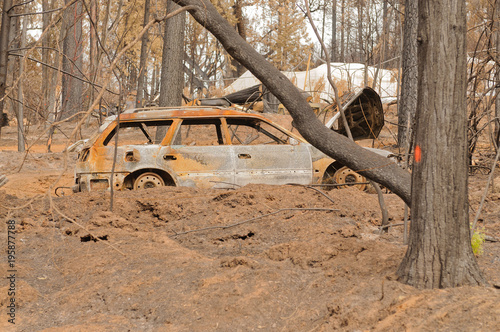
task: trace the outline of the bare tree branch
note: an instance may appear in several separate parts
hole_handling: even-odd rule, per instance
[[[14,14],[9,15],[11,18],[14,17],[31,16],[36,15],[40,15],[54,12],[59,11],[63,9],[63,7],[59,7],[59,8],[46,11],[30,13],[26,13]]]

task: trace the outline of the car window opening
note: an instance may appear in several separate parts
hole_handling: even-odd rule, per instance
[[[265,122],[261,121],[243,122],[232,119],[228,119],[227,121],[231,136],[231,143],[234,145],[246,145],[269,144],[289,144],[290,138],[287,134],[272,126]]]
[[[191,120],[187,119],[182,121],[181,125],[173,141],[172,145],[197,146],[209,146],[224,145],[225,143],[220,119],[204,119],[203,121],[197,120]]]
[[[155,121],[133,122],[124,122],[120,123],[120,131],[118,137],[118,146],[133,145],[160,144],[173,121],[169,120],[170,121]],[[116,126],[106,138],[103,142],[103,146],[114,146],[115,142]]]

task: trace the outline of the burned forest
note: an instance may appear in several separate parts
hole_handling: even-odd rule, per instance
[[[3,0],[0,30],[0,238],[2,253],[0,292],[0,331],[496,331],[500,325],[500,98],[500,0],[435,1],[387,0],[346,1],[342,0],[161,0],[111,1],[94,0]]]

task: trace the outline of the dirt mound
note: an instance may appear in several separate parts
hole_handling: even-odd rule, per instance
[[[494,330],[499,324],[500,291],[490,288],[463,288],[448,290],[420,291],[399,283],[393,276],[405,251],[399,229],[392,229],[388,235],[378,235],[380,216],[376,196],[354,190],[334,190],[327,192],[328,198],[316,190],[299,186],[282,186],[250,185],[234,191],[206,190],[167,187],[142,191],[116,193],[111,213],[109,193],[84,193],[53,199],[52,206],[47,198],[35,200],[24,209],[9,211],[9,218],[18,222],[17,254],[19,279],[18,330],[27,331],[94,331],[151,330],[186,331],[274,330],[293,331],[371,330],[382,331],[445,329],[461,331],[473,329]],[[485,273],[491,281],[498,272],[498,255],[498,244],[487,245],[481,266],[492,268]],[[394,195],[386,195],[393,222],[401,222],[402,204]],[[1,190],[0,201],[11,206],[22,206],[27,200],[8,195]],[[7,291],[4,286],[0,291],[0,302],[7,303]],[[1,217],[5,220],[7,211],[2,209]],[[4,320],[0,328],[9,328]]]

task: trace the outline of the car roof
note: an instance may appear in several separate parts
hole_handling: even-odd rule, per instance
[[[163,107],[145,108],[128,110],[120,115],[120,121],[139,120],[156,120],[176,118],[189,118],[212,117],[240,117],[262,119],[260,120],[269,121],[261,115],[243,112],[230,108],[199,106],[186,106],[184,107]]]
[[[134,109],[128,110],[121,114],[120,115],[120,121],[124,122],[142,120],[150,121],[179,118],[183,119],[210,118],[214,118],[218,117],[256,119],[269,123],[302,142],[306,142],[303,138],[297,135],[259,114],[243,112],[232,108],[204,106],[183,106],[181,107],[157,107]],[[109,116],[103,123],[97,132],[101,133],[112,123],[116,122],[116,116]]]

